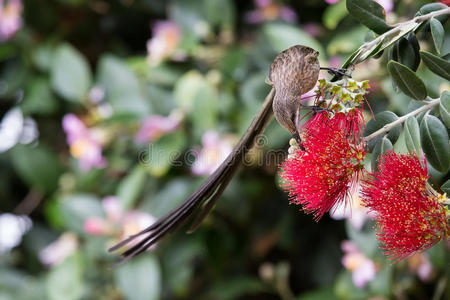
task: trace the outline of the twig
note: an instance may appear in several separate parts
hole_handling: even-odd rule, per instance
[[[381,128],[373,133],[363,138],[366,143],[373,139],[381,134],[388,132],[394,127],[406,121],[409,117],[414,116],[422,112],[429,110],[440,103],[440,99],[434,99],[427,104],[403,116],[392,122],[385,125]]]

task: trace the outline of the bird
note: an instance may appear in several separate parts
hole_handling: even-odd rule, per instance
[[[312,89],[318,80],[320,65],[318,59],[319,52],[307,46],[301,45],[295,45],[278,54],[271,65],[268,80],[272,87],[270,91],[252,122],[233,150],[217,169],[207,178],[199,188],[190,195],[180,204],[147,228],[136,234],[130,236],[110,248],[110,252],[118,250],[125,246],[130,245],[121,255],[120,263],[144,252],[161,239],[191,219],[193,219],[188,233],[194,232],[210,211],[229,183],[238,169],[247,153],[253,146],[259,135],[263,133],[265,128],[271,120],[273,115],[280,124],[294,136],[298,139],[299,129],[299,111],[303,108],[300,100],[301,96]]]

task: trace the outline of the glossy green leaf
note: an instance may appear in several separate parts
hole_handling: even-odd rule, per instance
[[[436,74],[448,80],[450,80],[450,62],[435,55],[431,53],[424,51],[420,51],[420,55],[423,61],[430,70]]]
[[[450,153],[449,138],[446,127],[444,125],[439,119],[431,115],[425,115],[420,125],[421,144],[427,159],[430,164],[439,171],[444,172],[448,170],[450,163]]]
[[[84,96],[86,95],[92,83],[92,75],[87,61],[81,53],[69,44],[63,44],[56,49],[51,66],[50,75],[52,88],[62,97],[67,100],[74,101],[82,101]]]
[[[148,253],[135,258],[121,265],[114,270],[116,283],[119,289],[128,300],[154,300],[161,299],[160,292],[161,294],[161,272],[159,263],[155,255]]]
[[[375,132],[380,129],[385,125],[393,122],[397,120],[398,116],[392,112],[388,111],[384,111],[379,113],[375,115],[375,118],[369,121],[364,129],[363,136],[367,136]],[[397,140],[401,132],[401,124],[391,129],[389,133],[387,134],[387,138],[394,144]],[[370,151],[372,151],[376,143],[384,136],[380,135],[379,137],[371,140],[368,144]]]
[[[411,69],[412,71],[416,71],[420,63],[420,57],[418,43],[416,38],[414,34],[410,33],[407,37],[403,37],[392,46],[389,53],[390,59],[391,59],[404,65]]]
[[[440,103],[439,109],[440,111],[440,115],[447,128],[450,128],[450,92],[448,91],[444,91],[441,95],[440,100],[441,98]]]
[[[22,179],[30,185],[35,187],[43,191],[51,192],[57,188],[59,176],[62,174],[62,168],[60,164],[56,153],[53,152],[46,147],[41,145],[35,147],[22,145],[17,145],[11,150],[13,167]]]
[[[118,187],[117,194],[119,200],[124,208],[127,209],[133,206],[137,200],[143,189],[145,183],[146,177],[146,172],[144,167],[137,165],[120,183]]]
[[[101,201],[96,197],[91,195],[85,194],[74,194],[72,195],[66,195],[61,197],[56,200],[56,208],[59,212],[62,221],[65,228],[71,231],[77,232],[79,234],[84,234],[84,224],[87,219],[94,217],[104,217],[104,211],[101,205]]]
[[[323,15],[323,23],[326,28],[332,30],[334,30],[342,19],[348,14],[346,7],[346,5],[344,1],[338,1],[338,2],[332,5],[327,6]]]
[[[31,82],[30,86],[25,94],[24,100],[20,105],[22,110],[25,115],[32,114],[37,114],[46,115],[50,114],[54,112],[59,108],[59,104],[51,90],[50,84],[48,80],[43,78],[37,78]]]
[[[110,55],[106,55],[101,57],[99,64],[97,78],[101,86],[105,89],[106,95],[106,99],[112,106],[115,114],[124,114],[128,113],[138,116],[147,115],[150,111],[148,103],[142,95],[138,79],[131,69],[119,58]]]
[[[425,99],[427,95],[427,91],[424,82],[409,68],[399,63],[394,61],[390,61],[387,66],[390,74],[393,80],[402,92],[411,97],[417,100],[421,100]]]
[[[411,116],[406,121],[404,125],[405,141],[407,148],[410,153],[414,153],[418,156],[421,156],[421,152],[420,135],[420,129],[419,124],[416,118]]]
[[[431,18],[429,22],[430,22],[430,27],[432,35],[434,45],[437,52],[437,53],[441,53],[441,48],[443,44],[445,33],[444,29],[441,23],[437,19],[433,18]]]
[[[389,30],[391,27],[387,25],[385,21],[386,13],[383,7],[376,2],[371,0],[347,0],[346,3],[347,9],[351,15],[357,19],[358,21],[377,33],[381,34]]]
[[[450,195],[450,179],[448,180],[443,184],[442,184],[440,188],[442,191],[443,192],[447,194],[447,196]]]
[[[62,299],[73,300],[81,299],[85,288],[85,284],[83,281],[83,262],[81,259],[80,254],[75,253],[75,254],[68,257],[60,264],[57,265],[51,269],[47,277],[46,288],[49,300],[58,300]]]
[[[166,174],[169,169],[173,166],[177,159],[181,154],[187,142],[186,137],[184,133],[180,131],[174,133],[168,134],[162,137],[148,146],[148,149],[140,153],[140,161],[145,167],[149,172],[152,175],[156,177],[160,177]]]
[[[377,171],[378,169],[378,159],[381,154],[388,150],[392,150],[393,149],[393,145],[389,139],[386,136],[379,140],[375,146],[373,151],[372,152],[371,165],[372,171]]]
[[[325,53],[321,44],[316,40],[297,26],[292,25],[283,23],[267,23],[263,28],[263,32],[273,49],[278,53],[292,46],[297,44],[306,45],[313,48],[323,55]]]

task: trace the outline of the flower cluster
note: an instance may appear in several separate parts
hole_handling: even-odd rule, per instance
[[[421,163],[416,156],[408,154],[399,155],[389,150],[379,160],[378,171],[363,182],[363,199],[365,206],[376,213],[377,229],[377,236],[382,243],[387,255],[392,259],[396,261],[403,259],[428,248],[450,235],[450,228],[447,222],[445,209],[443,203],[445,196],[437,193],[427,184],[428,177],[425,159]]]
[[[367,82],[359,82],[349,79],[344,79],[334,84],[321,79],[316,100],[316,106],[325,108],[322,112],[316,114],[303,125],[301,136],[303,140],[301,146],[290,152],[289,156],[282,166],[282,177],[284,181],[283,187],[289,192],[292,203],[301,204],[307,213],[313,213],[317,221],[327,212],[341,203],[346,204],[357,186],[363,167],[363,162],[365,155],[365,151],[361,136],[364,122],[361,111],[362,99],[368,87]]]
[[[21,14],[23,9],[22,0],[11,0],[4,2],[4,0],[0,0],[0,43],[4,42],[14,36],[17,31],[19,30],[22,24]]]
[[[69,144],[71,153],[75,158],[79,159],[80,167],[82,171],[89,171],[92,167],[103,168],[107,165],[107,161],[102,155],[102,143],[104,139],[104,133],[100,130],[96,130],[92,128],[87,128],[85,124],[74,114],[68,114],[63,117],[62,124],[63,128],[67,136],[67,143]]]
[[[91,235],[100,236],[113,237],[115,243],[141,231],[155,222],[157,220],[152,215],[142,212],[136,210],[126,211],[116,196],[108,196],[102,199],[102,206],[107,218],[92,217],[84,221],[84,228],[85,232]],[[140,241],[140,239],[136,239],[130,246],[131,246]]]
[[[336,122],[335,126],[341,129],[348,134],[348,136],[353,138],[360,142],[364,121],[362,113],[362,109],[364,105],[365,97],[370,87],[368,80],[360,82],[354,80],[350,78],[345,77],[338,82],[331,82],[320,78],[318,87],[316,91],[316,100],[315,105],[326,109],[332,118],[327,115],[322,114],[321,117],[317,117],[312,119],[313,124],[310,125],[317,128],[317,124],[325,121],[330,122]],[[324,120],[325,117],[331,120]]]
[[[295,11],[291,8],[287,6],[280,4],[275,1],[271,0],[254,0],[255,5],[256,9],[251,11],[246,14],[246,21],[249,23],[256,24],[261,23],[265,21],[282,20],[292,23],[296,22],[297,18]]]
[[[319,127],[305,127],[305,138],[302,144],[303,149],[299,149],[288,159],[283,163],[281,176],[284,180],[284,187],[289,193],[291,198],[291,202],[298,204],[302,204],[304,209],[308,213],[314,213],[316,220],[320,219],[323,215],[338,203],[343,202],[348,198],[355,186],[354,183],[358,181],[359,173],[363,170],[364,148],[362,143],[354,144],[349,140],[344,132],[334,125],[339,124],[336,122],[324,123]]]
[[[177,24],[169,20],[161,21],[155,23],[152,29],[153,36],[147,43],[148,60],[151,64],[156,65],[175,54],[178,46],[181,41],[182,34],[181,29]]]

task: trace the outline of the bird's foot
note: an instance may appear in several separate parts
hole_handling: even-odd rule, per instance
[[[338,68],[324,67],[319,68],[322,70],[326,70],[332,75],[338,77],[343,77],[345,76],[351,78],[351,74],[347,73],[348,71],[348,69]]]

